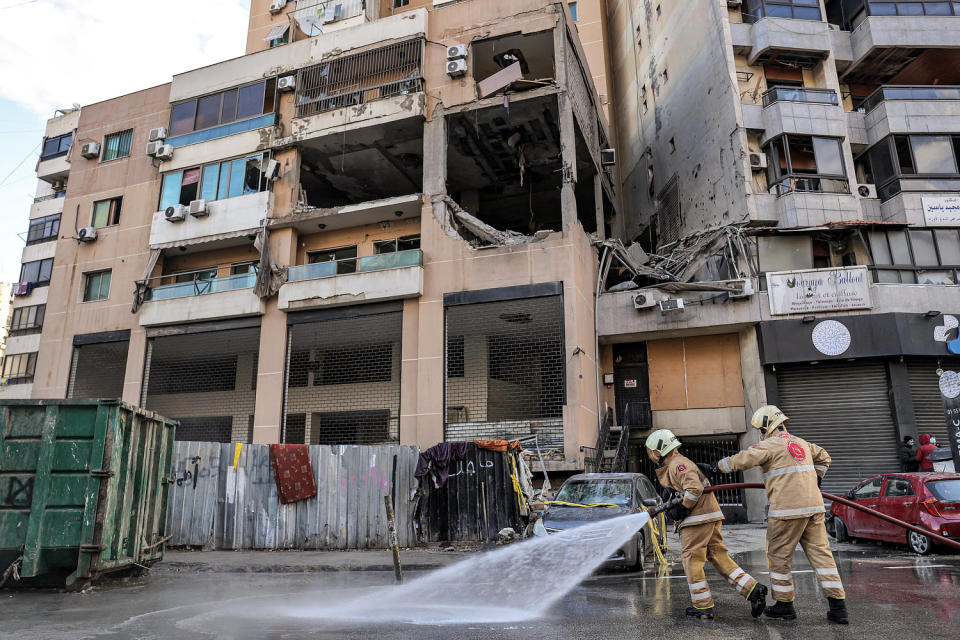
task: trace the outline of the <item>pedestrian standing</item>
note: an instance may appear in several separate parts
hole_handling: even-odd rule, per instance
[[[815,573],[829,606],[828,619],[837,624],[848,624],[844,589],[830,548],[825,525],[825,509],[819,485],[832,460],[825,450],[787,432],[785,425],[790,419],[775,406],[767,405],[754,412],[751,425],[761,431],[761,442],[733,456],[721,459],[714,466],[724,473],[732,473],[757,466],[761,466],[769,504],[767,535],[767,557],[773,595],[776,603],[764,612],[770,617],[791,620],[797,618],[793,603],[795,596],[792,574],[792,563],[794,551],[799,543]]]
[[[913,436],[908,436],[903,437],[899,450],[899,455],[901,466],[903,472],[915,472],[919,470],[919,464],[916,458],[918,449]]]
[[[924,433],[919,436],[920,446],[914,459],[919,463],[920,472],[933,472],[933,463],[930,458],[931,453],[938,447],[932,441],[932,436],[928,433]]]
[[[648,457],[658,465],[656,472],[659,483],[682,496],[682,502],[668,511],[668,515],[677,522],[681,540],[681,558],[693,605],[685,610],[686,615],[701,619],[714,619],[714,603],[704,571],[705,562],[709,560],[714,567],[749,603],[754,619],[762,614],[766,605],[767,588],[744,571],[732,560],[722,540],[721,525],[724,517],[714,493],[705,493],[704,489],[710,483],[694,462],[679,453],[680,442],[670,430],[662,429],[651,433],[646,442]]]

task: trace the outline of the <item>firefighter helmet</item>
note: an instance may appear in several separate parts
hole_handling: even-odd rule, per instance
[[[789,419],[780,409],[772,405],[766,405],[757,410],[754,414],[751,421],[752,426],[766,434],[771,432],[778,427],[787,423]]]
[[[657,452],[662,456],[666,456],[667,454],[680,446],[680,442],[674,434],[669,429],[660,429],[650,434],[647,439],[645,444],[646,448],[650,449]]]

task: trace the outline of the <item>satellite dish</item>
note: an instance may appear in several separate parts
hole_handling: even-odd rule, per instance
[[[301,31],[309,37],[317,36],[323,33],[322,27],[327,10],[325,4],[318,4],[301,9],[296,9],[293,13],[295,19]]]

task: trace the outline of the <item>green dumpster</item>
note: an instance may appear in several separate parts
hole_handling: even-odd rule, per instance
[[[7,576],[7,584],[63,584],[72,587],[85,584],[104,572],[152,564],[163,557],[167,504],[176,422],[116,400],[29,400],[0,402],[0,580]]]

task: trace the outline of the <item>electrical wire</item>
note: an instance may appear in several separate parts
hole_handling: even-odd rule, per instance
[[[32,154],[38,150],[42,143],[42,140],[41,143],[39,143],[14,167],[0,182],[0,186],[6,183],[9,178],[21,167],[26,160],[30,158]]]
[[[38,2],[40,0],[26,0],[26,1],[2,7],[0,7],[0,11],[14,8]]]

